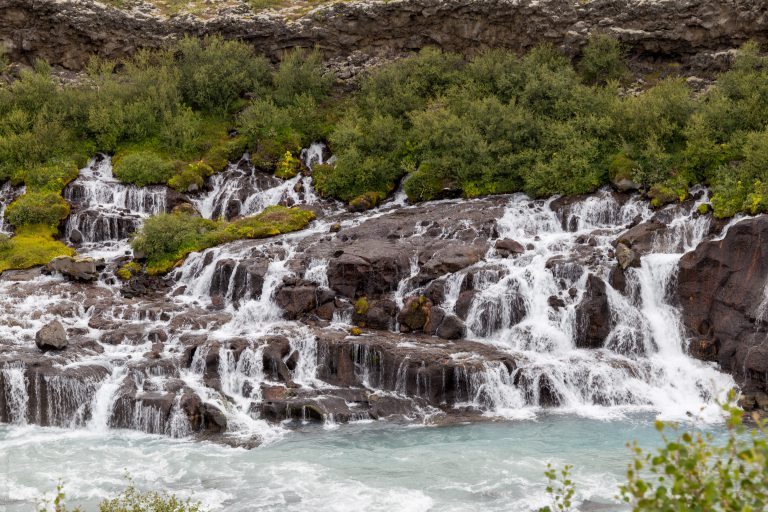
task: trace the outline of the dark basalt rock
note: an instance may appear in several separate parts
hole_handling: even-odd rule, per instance
[[[611,313],[606,292],[606,286],[603,280],[591,273],[587,279],[586,290],[582,299],[576,310],[576,326],[577,330],[576,343],[577,348],[589,348],[593,349],[602,347],[611,330],[610,320]]]
[[[412,297],[406,300],[404,306],[399,313],[397,319],[400,326],[400,332],[422,331],[428,323],[432,305],[430,301],[423,296]]]
[[[342,253],[329,262],[328,271],[328,278],[330,287],[342,296],[353,298],[360,296],[376,297],[382,294],[396,290],[400,280],[408,275],[410,265],[407,254],[403,253],[396,245],[385,240],[366,240],[365,243],[358,243],[345,247]]]
[[[694,250],[684,255],[680,261],[677,279],[677,293],[682,309],[682,319],[693,340],[689,348],[691,355],[707,360],[717,360],[722,369],[733,374],[746,392],[768,390],[768,351],[763,347],[768,331],[768,316],[764,307],[766,283],[768,276],[768,216],[762,215],[739,222],[731,227],[722,240],[703,242]]]
[[[510,239],[502,239],[496,241],[495,248],[499,255],[503,257],[507,257],[516,255],[521,254],[525,252],[525,247],[517,241]]]

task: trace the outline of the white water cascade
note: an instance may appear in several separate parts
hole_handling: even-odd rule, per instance
[[[119,254],[128,249],[127,242],[129,237],[140,225],[143,218],[166,211],[167,187],[155,186],[141,188],[121,183],[113,176],[111,158],[106,155],[99,155],[89,161],[80,172],[78,178],[66,187],[64,193],[65,199],[73,205],[73,212],[68,218],[64,233],[64,239],[81,246],[81,251],[99,252],[106,255]]]
[[[285,435],[287,424],[318,419],[334,429],[339,422],[367,420],[377,411],[377,400],[396,404],[402,418],[427,422],[458,412],[513,419],[531,418],[550,410],[601,419],[648,411],[665,418],[699,417],[712,422],[720,416],[715,402],[735,384],[711,365],[689,358],[674,287],[680,256],[712,236],[711,217],[694,213],[708,197],[699,189],[697,201],[653,211],[642,198],[616,195],[605,190],[569,203],[534,200],[522,195],[408,205],[402,192],[375,210],[352,214],[337,203],[321,201],[312,190],[311,166],[329,162],[326,147],[315,143],[301,154],[305,172],[285,182],[255,169],[247,156],[210,179],[206,191],[187,197],[205,217],[213,219],[251,215],[276,204],[311,207],[320,217],[304,230],[270,239],[238,241],[191,254],[156,287],[162,292],[150,300],[122,297],[118,288],[102,282],[94,287],[43,275],[18,282],[0,282],[6,300],[0,304],[0,336],[10,339],[0,357],[4,421],[84,428],[93,433],[117,427],[181,437],[207,431],[239,444],[268,443]],[[130,233],[148,216],[167,210],[168,192],[163,186],[138,189],[115,181],[108,156],[94,158],[65,192],[73,207],[64,236],[92,255],[122,256]],[[438,281],[443,286],[442,311],[457,318],[467,332],[464,340],[384,332],[398,329],[397,311]],[[622,274],[623,284],[614,281],[616,241],[628,228],[652,221],[665,225],[645,244],[650,248]],[[378,272],[378,265],[397,265],[397,279],[383,287],[379,277],[359,285],[386,291],[341,293],[348,270],[336,259],[351,251],[347,265],[367,265],[356,249],[372,261],[371,272]],[[425,264],[442,245],[484,247],[472,264],[442,267],[438,276],[425,278]],[[35,331],[53,319],[60,319],[74,341],[66,351],[39,355],[34,343]],[[390,317],[356,337],[351,335],[357,298],[370,293]],[[606,324],[600,344],[588,340],[582,305],[601,285],[605,293],[604,314],[599,320]],[[514,255],[504,254],[496,242],[513,240],[519,246]],[[307,297],[311,305],[288,316],[286,308]],[[19,362],[37,358],[43,362],[33,370]],[[322,318],[312,300],[330,308]],[[381,264],[377,251],[388,253]]]

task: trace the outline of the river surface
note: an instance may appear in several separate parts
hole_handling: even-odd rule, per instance
[[[8,512],[33,512],[37,500],[46,494],[51,497],[58,480],[62,480],[69,504],[85,504],[85,510],[96,510],[98,500],[120,491],[126,486],[125,475],[130,475],[137,488],[165,490],[200,501],[212,510],[355,511],[529,511],[548,504],[543,473],[548,462],[558,466],[573,464],[581,510],[623,510],[611,504],[630,458],[626,443],[634,440],[647,449],[659,445],[660,439],[650,415],[632,415],[621,420],[604,421],[551,413],[536,420],[436,427],[404,426],[381,423],[360,423],[329,430],[313,426],[294,432],[273,443],[252,450],[168,438],[124,430],[101,432],[34,427],[0,427],[0,502]]]

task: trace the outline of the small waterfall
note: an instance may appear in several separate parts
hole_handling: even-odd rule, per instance
[[[67,221],[64,232],[64,239],[90,250],[110,250],[116,252],[127,249],[126,241],[146,217],[167,211],[167,189],[161,186],[137,187],[121,183],[113,176],[111,158],[106,155],[99,155],[89,161],[86,167],[80,170],[79,176],[65,188],[63,196],[72,206],[72,212]]]
[[[2,391],[5,396],[4,402],[7,408],[8,422],[22,425],[27,423],[28,404],[29,398],[27,390],[28,383],[25,372],[24,366],[12,366],[3,368],[0,372],[4,385]]]
[[[5,212],[8,206],[17,198],[24,194],[26,190],[26,186],[16,187],[9,181],[7,181],[0,186],[0,234],[12,234],[12,227],[5,217]]]
[[[91,406],[91,418],[87,425],[90,430],[100,431],[104,431],[109,428],[115,404],[118,397],[118,392],[127,375],[126,367],[114,367],[111,373],[101,385],[94,395]]]

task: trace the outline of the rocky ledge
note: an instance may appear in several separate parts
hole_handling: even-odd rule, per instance
[[[193,35],[217,34],[250,42],[260,51],[277,59],[285,49],[293,47],[319,47],[334,63],[342,79],[355,73],[374,56],[387,58],[429,46],[470,54],[486,47],[502,47],[523,51],[539,43],[551,43],[576,56],[591,31],[609,31],[627,45],[636,60],[653,63],[659,60],[677,60],[693,73],[712,73],[728,63],[729,52],[751,38],[764,43],[768,33],[768,3],[756,0],[417,0],[339,2],[320,6],[294,19],[275,11],[257,14],[222,8],[217,16],[204,20],[188,15],[167,18],[138,10],[125,11],[91,0],[0,0],[0,43],[15,61],[30,63],[37,57],[71,70],[81,70],[92,54],[113,58],[125,57],[141,47],[159,47],[170,38]]]

